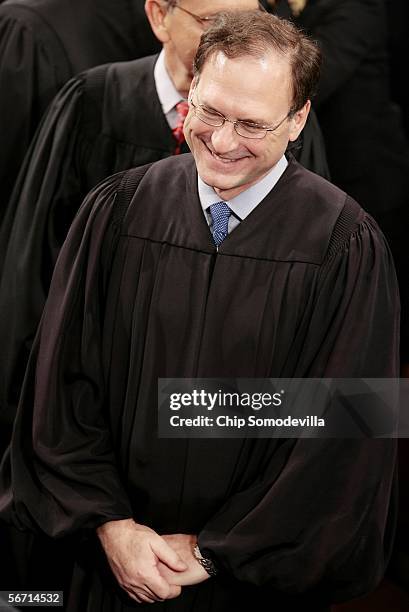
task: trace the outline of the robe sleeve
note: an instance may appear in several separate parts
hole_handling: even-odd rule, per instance
[[[2,143],[0,149],[0,224],[3,217],[21,165],[35,131],[49,103],[61,86],[69,77],[69,67],[52,32],[48,30],[46,25],[38,21],[36,13],[19,6],[0,6],[0,131]]]
[[[323,54],[324,59],[318,93],[313,102],[317,108],[329,98],[340,88],[344,86],[365,57],[370,54],[374,38],[378,36],[377,31],[382,25],[385,19],[381,12],[382,8],[380,0],[346,0],[342,2],[330,2],[330,9],[325,12],[322,8],[322,19],[314,24],[314,10],[321,11],[320,6],[316,7],[314,3],[306,7],[299,18],[294,22],[302,28],[306,28],[310,35],[318,41]],[[312,26],[309,28],[310,14]]]
[[[327,591],[331,600],[341,601],[363,594],[375,586],[382,577],[390,551],[394,511],[390,501],[394,488],[395,441],[387,439],[301,439],[284,441],[278,454],[272,453],[270,462],[255,484],[231,497],[200,533],[198,539],[200,549],[215,561],[220,568],[238,579],[258,585],[269,585],[281,591],[296,594],[315,590]],[[331,247],[320,272],[320,279],[316,294],[314,312],[301,354],[295,377],[398,377],[398,330],[399,304],[394,270],[389,251],[378,228],[368,216],[347,239]],[[277,461],[282,464],[277,477]]]
[[[0,234],[0,264],[1,268],[0,293],[0,344],[2,348],[0,356],[0,423],[8,427],[13,422],[24,373],[33,339],[44,307],[54,266],[70,224],[82,201],[80,183],[76,167],[76,146],[80,113],[79,109],[82,90],[82,81],[79,77],[68,82],[54,100],[31,146],[15,189]]]
[[[78,213],[58,261],[43,316],[30,358],[17,414],[11,450],[3,462],[0,504],[4,517],[20,527],[43,532],[51,536],[61,536],[81,528],[94,528],[103,522],[132,517],[131,508],[116,466],[116,460],[105,415],[105,383],[102,365],[102,332],[106,289],[111,261],[119,235],[120,219],[117,194],[123,175],[116,175],[102,183],[90,194]]]

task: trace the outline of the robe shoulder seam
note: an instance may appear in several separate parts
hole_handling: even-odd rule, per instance
[[[357,232],[361,226],[363,219],[359,217],[362,215],[363,209],[351,198],[347,196],[343,207],[339,215],[332,232],[324,261],[330,260],[337,251],[344,246],[346,241],[349,241],[353,234]]]
[[[143,166],[125,171],[118,188],[116,194],[118,205],[115,209],[113,216],[113,222],[121,223],[136,191],[140,182],[152,164],[151,163]]]

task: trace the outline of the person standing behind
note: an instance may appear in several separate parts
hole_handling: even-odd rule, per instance
[[[409,140],[409,87],[407,79],[401,77],[407,71],[407,59],[409,56],[409,5],[407,0],[386,0],[389,38],[389,61],[392,98],[401,107],[406,136]]]
[[[323,67],[315,101],[315,105],[326,144],[328,160],[333,181],[353,196],[375,216],[403,206],[407,207],[409,188],[409,148],[402,128],[401,115],[391,100],[387,57],[387,24],[384,0],[306,0],[304,9],[301,5],[293,19],[295,24],[311,35],[320,45],[323,55]]]
[[[0,226],[22,163],[36,129],[48,105],[63,85],[74,75],[90,67],[107,62],[129,60],[155,52],[159,47],[151,32],[144,13],[142,0],[47,0],[6,0],[0,7],[0,132],[1,136],[0,163]]]
[[[388,25],[384,0],[293,0],[286,2],[282,0],[275,3],[274,12],[280,15],[292,6],[294,23],[317,40],[323,52],[323,68],[314,104],[324,137],[331,179],[337,185],[349,193],[374,216],[387,237],[394,256],[398,277],[402,301],[401,353],[402,373],[409,373],[409,285],[407,281],[409,270],[406,242],[409,201],[409,145],[406,138],[401,111],[391,98],[388,57]]]

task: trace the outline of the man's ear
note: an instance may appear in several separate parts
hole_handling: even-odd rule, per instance
[[[162,0],[145,0],[145,12],[149,21],[152,30],[159,41],[163,44],[169,41],[169,36],[166,24],[166,18],[169,9]]]
[[[304,106],[293,115],[290,120],[290,126],[289,141],[295,141],[298,137],[304,127],[308,117],[309,112],[311,108],[311,103],[309,99]]]

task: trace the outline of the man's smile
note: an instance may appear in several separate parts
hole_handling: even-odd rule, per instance
[[[247,153],[238,154],[237,157],[226,156],[222,156],[218,154],[213,150],[209,146],[203,139],[199,139],[203,144],[206,151],[210,155],[212,159],[222,164],[227,165],[237,166],[241,162],[252,157],[252,156]]]

